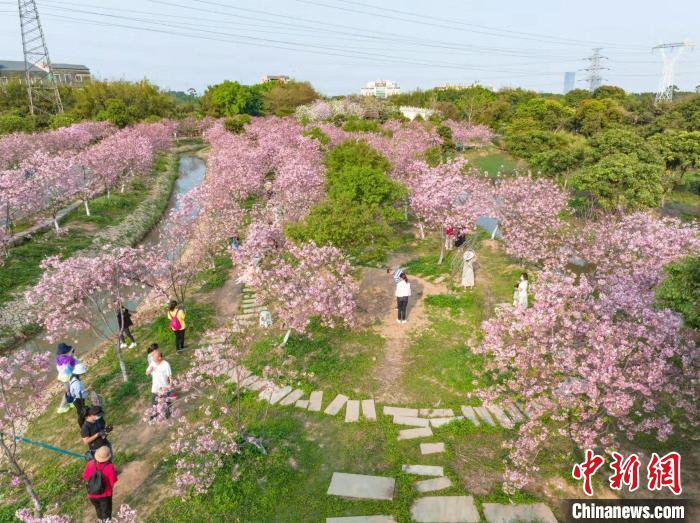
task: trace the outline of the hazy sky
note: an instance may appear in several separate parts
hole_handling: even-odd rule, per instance
[[[477,81],[489,86],[519,86],[560,93],[565,71],[577,71],[577,80],[585,77],[586,60],[593,47],[603,47],[607,82],[635,91],[651,91],[657,88],[662,68],[660,55],[653,55],[650,48],[662,42],[690,41],[700,43],[700,0],[662,2],[619,0],[589,0],[581,3],[568,0],[404,0],[399,2],[358,0],[37,0],[52,61],[87,64],[97,78],[138,80],[145,77],[166,88],[184,90],[193,87],[200,92],[208,85],[226,79],[255,84],[263,74],[283,74],[312,82],[321,92],[331,95],[355,92],[370,79],[396,80],[403,89],[427,88],[447,82],[468,84]],[[0,0],[0,59],[23,59],[16,0]],[[700,48],[683,53],[677,64],[676,84],[686,90],[700,84]]]

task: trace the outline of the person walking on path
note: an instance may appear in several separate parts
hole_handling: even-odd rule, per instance
[[[115,469],[111,461],[111,452],[110,448],[106,446],[102,446],[95,451],[94,458],[88,461],[82,474],[82,479],[87,482],[88,498],[95,508],[98,521],[103,522],[109,521],[112,516],[112,502],[113,488],[118,479]]]
[[[522,272],[520,278],[517,289],[517,299],[516,308],[523,310],[528,307],[528,286],[529,284],[528,275],[526,272]]]
[[[178,353],[183,351],[185,348],[185,331],[186,327],[185,320],[185,312],[178,306],[178,302],[175,300],[171,300],[169,304],[169,309],[167,315],[169,321],[169,325],[175,335],[176,349]]]
[[[120,305],[116,313],[118,328],[119,326],[119,339],[122,349],[127,348],[126,341],[127,336],[131,342],[128,348],[135,348],[137,345],[129,327],[134,326],[131,317],[131,311],[122,305]]]
[[[87,372],[87,369],[85,365],[81,363],[77,363],[73,370],[73,373],[69,383],[69,393],[70,399],[76,410],[78,425],[81,429],[84,424],[87,412],[87,408],[86,403],[87,395],[81,376]]]
[[[407,307],[411,291],[410,283],[408,281],[406,274],[402,272],[399,281],[396,286],[395,294],[397,301],[398,316],[397,321],[400,323],[406,323]]]
[[[165,418],[170,418],[170,410],[168,401],[168,397],[172,387],[172,371],[169,363],[164,359],[157,343],[150,345],[149,351],[150,359],[148,368],[146,370],[146,375],[152,377],[151,398],[151,404],[155,407],[163,403],[165,404]]]
[[[104,413],[102,407],[94,405],[88,409],[85,421],[81,428],[81,437],[83,442],[88,446],[90,455],[94,457],[96,450],[104,446],[108,447],[111,453],[112,446],[107,438],[107,434],[112,430],[111,426],[107,426],[103,417]]]
[[[73,405],[68,400],[70,389],[69,383],[73,374],[73,370],[78,362],[74,355],[74,351],[73,347],[61,342],[57,347],[55,362],[57,373],[57,379],[64,384],[64,394],[61,402],[56,412],[60,414],[67,412]]]

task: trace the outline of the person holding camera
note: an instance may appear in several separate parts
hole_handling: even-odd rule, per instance
[[[81,428],[81,434],[82,440],[88,447],[91,458],[94,457],[96,450],[104,446],[108,447],[111,454],[112,447],[106,436],[112,431],[112,426],[105,423],[103,416],[103,411],[101,406],[92,405],[88,411],[83,425]]]

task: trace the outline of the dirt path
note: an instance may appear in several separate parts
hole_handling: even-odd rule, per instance
[[[428,324],[425,314],[424,298],[429,295],[447,292],[447,288],[418,277],[414,276],[408,278],[411,284],[412,295],[409,301],[407,317],[408,321],[405,325],[398,323],[395,299],[391,299],[391,305],[385,313],[380,325],[377,326],[377,331],[385,340],[385,348],[383,358],[375,368],[375,379],[377,383],[377,390],[376,399],[381,402],[390,404],[406,402],[408,399],[403,391],[402,378],[405,368],[409,362],[406,352],[410,344],[412,335],[422,330]],[[393,296],[393,281],[390,276],[384,275],[389,282],[389,296]]]

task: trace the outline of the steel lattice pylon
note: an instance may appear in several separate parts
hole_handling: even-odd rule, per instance
[[[63,107],[51,63],[35,0],[18,0],[19,13],[25,65],[25,73],[30,111],[33,116],[36,112],[51,113],[63,113]]]
[[[590,91],[592,92],[602,85],[603,79],[601,72],[609,68],[602,66],[603,61],[608,58],[600,54],[601,48],[594,48],[591,56],[586,58],[590,63],[589,67],[582,69],[589,73],[582,81],[588,82]]]
[[[693,49],[693,44],[686,42],[662,44],[652,48],[652,52],[657,51],[661,54],[663,61],[663,70],[662,77],[655,99],[655,104],[668,101],[672,101],[673,96],[675,65],[678,60],[685,49]]]

